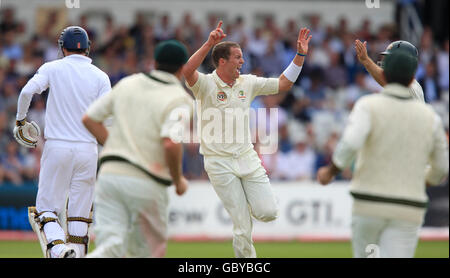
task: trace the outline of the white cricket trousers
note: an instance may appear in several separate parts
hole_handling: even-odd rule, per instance
[[[377,257],[384,258],[410,258],[414,257],[415,252],[418,241],[421,224],[401,220],[358,215],[353,214],[352,219],[352,240],[353,256],[356,258]]]
[[[41,159],[41,165],[36,203],[36,208],[38,212],[45,212],[41,217],[56,217],[65,210],[67,196],[68,198],[67,217],[80,217],[89,218],[90,211],[92,206],[98,156],[97,144],[93,143],[75,142],[49,139],[45,143]],[[62,227],[57,222],[49,222],[44,227],[44,232],[49,243],[55,240],[61,240],[66,241],[66,236]],[[87,223],[76,221],[70,221],[67,226],[68,233],[75,236],[83,236],[87,235],[88,229]],[[84,245],[78,243],[77,245],[82,253],[84,250]],[[57,249],[63,246],[57,245],[53,249]]]
[[[134,257],[142,258],[149,257],[164,257],[166,251],[168,236],[167,228],[168,216],[168,187],[157,183],[151,179],[146,179],[106,173],[100,173],[96,184],[94,206],[94,216],[95,250],[88,254],[87,258],[111,258]]]
[[[252,239],[252,216],[259,221],[267,222],[275,220],[278,215],[278,206],[265,170],[261,165],[261,161],[256,152],[253,150],[239,156],[230,157],[210,156],[204,156],[205,169],[216,193],[221,200],[233,223],[233,245],[235,257],[240,258],[256,258],[256,253]]]

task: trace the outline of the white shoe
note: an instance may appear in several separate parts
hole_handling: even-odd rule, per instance
[[[65,245],[63,249],[60,253],[58,257],[59,258],[76,258],[76,254],[75,249],[72,248],[66,245]]]
[[[78,245],[79,244],[68,243],[64,244],[70,249],[72,249],[74,252],[74,257],[72,258],[81,258],[83,257],[82,253],[83,254],[80,249]]]

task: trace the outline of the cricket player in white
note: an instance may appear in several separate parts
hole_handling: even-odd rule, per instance
[[[396,49],[384,58],[383,74],[387,84],[381,93],[365,96],[357,101],[350,115],[347,126],[332,158],[332,163],[319,169],[317,176],[319,182],[324,185],[328,184],[340,170],[350,166],[356,155],[356,162],[350,189],[354,200],[352,212],[352,241],[354,257],[368,257],[368,255],[383,257],[413,257],[418,241],[418,234],[424,218],[428,199],[424,185],[439,185],[447,175],[449,167],[448,156],[448,145],[442,122],[431,106],[416,100],[411,94],[408,86],[413,80],[417,65],[417,57],[412,53],[404,49]]]
[[[204,155],[205,169],[216,192],[230,216],[233,223],[233,246],[236,257],[256,257],[256,253],[251,236],[252,228],[252,216],[261,221],[273,221],[278,216],[278,208],[269,180],[251,141],[247,140],[241,142],[237,139],[244,133],[250,134],[248,118],[241,120],[235,117],[233,113],[239,110],[248,110],[252,101],[256,96],[274,94],[290,90],[299,75],[307,53],[310,39],[309,30],[305,28],[300,30],[297,43],[297,53],[292,62],[279,78],[264,78],[253,75],[240,75],[240,69],[244,62],[240,46],[233,42],[221,42],[226,36],[221,28],[221,20],[216,29],[211,32],[208,39],[190,58],[183,71],[187,85],[201,105],[198,111],[198,121],[200,133],[200,153]],[[209,74],[200,73],[197,70],[213,46],[212,57],[216,70]],[[241,123],[244,129],[227,130],[226,125],[222,125],[222,120],[228,116],[238,127]],[[211,137],[205,130],[212,126],[216,126]],[[221,116],[210,121],[206,119],[213,114]],[[231,133],[233,137],[230,142],[226,136]]]
[[[172,40],[159,43],[155,49],[156,70],[146,73],[134,74],[123,79],[113,87],[112,91],[92,104],[83,118],[83,122],[90,132],[95,135],[99,142],[105,144],[100,156],[101,163],[95,193],[95,219],[96,249],[86,256],[92,258],[105,257],[161,257],[165,255],[168,237],[168,190],[171,183],[175,185],[177,194],[182,195],[187,189],[187,182],[182,173],[182,145],[175,136],[182,135],[185,125],[189,126],[192,110],[192,99],[181,85],[182,69],[188,58],[187,49],[179,41]],[[115,120],[109,131],[101,123],[112,114]]]
[[[87,56],[89,51],[89,41],[86,31],[76,26],[70,26],[63,31],[58,42],[65,57],[42,65],[37,72],[27,83],[22,90],[18,99],[17,120],[17,126],[24,125],[31,100],[34,94],[39,94],[49,88],[45,119],[45,143],[42,156],[36,207],[30,207],[30,223],[41,241],[41,245],[45,255],[51,258],[81,256],[87,252],[88,236],[88,224],[92,221],[89,217],[92,206],[98,156],[96,139],[82,124],[81,119],[86,109],[94,100],[110,91],[111,87],[108,75],[90,63],[93,61]],[[68,195],[67,218],[67,236],[58,220],[58,216],[65,208]]]
[[[387,84],[385,78],[384,80],[382,65],[383,65],[383,61],[380,62],[380,66],[375,63],[368,55],[367,50],[367,42],[362,42],[359,40],[355,40],[355,48],[357,57],[360,62],[379,85],[384,87]],[[418,52],[415,46],[408,42],[404,41],[395,41],[388,46],[385,51],[380,54],[383,56],[388,55],[393,48],[402,48],[409,49],[418,59]],[[409,86],[409,91],[412,97],[422,102],[425,102],[423,90],[421,86],[417,80],[413,78],[413,80]]]

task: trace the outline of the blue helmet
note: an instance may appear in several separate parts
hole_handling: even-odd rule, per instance
[[[79,50],[85,50],[87,56],[89,53],[90,47],[90,43],[88,35],[86,31],[82,28],[78,26],[69,26],[62,31],[58,41],[59,47],[60,45],[61,50],[64,48],[70,51]]]

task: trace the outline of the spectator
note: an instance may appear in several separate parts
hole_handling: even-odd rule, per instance
[[[80,16],[80,22],[79,26],[83,28],[88,34],[89,38],[90,38],[91,42],[96,40],[97,39],[97,35],[96,31],[92,28],[88,21],[89,21],[88,15],[84,14]]]
[[[291,151],[293,147],[293,146],[290,140],[289,135],[288,127],[287,122],[279,127],[279,146],[278,150],[282,152],[283,153],[287,153]]]
[[[185,177],[189,180],[207,180],[208,178],[204,170],[203,161],[203,156],[199,154],[199,143],[190,143],[185,145],[184,155],[183,156],[183,173]]]
[[[17,107],[18,94],[18,90],[14,80],[12,79],[11,79],[4,82],[3,87],[3,102],[4,108],[7,113],[9,117],[11,117],[15,116]]]
[[[7,113],[3,110],[0,109],[0,154],[6,153],[6,149],[9,142],[13,139],[9,132],[8,127],[8,117]]]
[[[155,29],[154,31],[155,35],[156,43],[160,41],[165,40],[172,39],[174,36],[174,28],[172,25],[169,14],[165,14],[161,16],[160,21],[159,23],[155,25]]]
[[[284,43],[284,47],[282,51],[282,59],[283,63],[282,67],[285,68],[289,65],[292,60],[292,56],[293,58],[296,54],[296,48],[297,40],[291,38],[290,40],[285,40]]]
[[[329,55],[330,51],[329,44],[328,45],[329,41],[330,40],[327,39],[323,40],[322,44],[311,48],[309,55],[309,64],[314,67],[319,67],[323,69],[327,68],[328,67],[330,63],[330,59]]]
[[[421,42],[419,50],[419,61],[422,65],[422,66],[427,64],[430,63],[435,51],[434,52],[433,41],[433,34],[431,29],[428,25],[427,27],[425,27],[421,38]]]
[[[55,43],[53,42],[57,42],[60,36],[60,33],[58,33],[54,35],[52,39],[46,46],[44,52],[44,61],[39,64],[38,66],[39,66],[44,62],[52,61],[58,59],[58,58],[63,56],[63,55],[58,45]]]
[[[321,19],[319,14],[314,14],[310,16],[310,27],[309,27],[313,36],[312,37],[311,42],[313,46],[318,46],[322,44],[325,39],[326,35],[326,31],[325,30],[321,24]]]
[[[43,137],[35,149],[30,149],[30,151],[24,155],[23,164],[24,172],[23,176],[24,175],[26,179],[37,183],[38,181],[39,174],[40,168],[40,162],[42,154],[43,141]]]
[[[341,57],[339,53],[337,52],[330,52],[329,54],[330,60],[330,64],[329,66],[325,72],[325,84],[333,89],[337,89],[337,88],[346,86],[347,84],[348,78],[348,74],[346,70],[342,65],[340,61]]]
[[[196,29],[195,23],[192,19],[192,16],[190,12],[185,12],[182,20],[178,25],[176,29],[176,39],[180,40],[182,42],[187,46],[190,53],[193,53],[194,45],[196,42],[194,41]]]
[[[114,20],[112,16],[108,14],[105,18],[105,25],[103,30],[100,34],[98,42],[100,48],[107,47],[108,45],[113,39],[117,31],[117,29],[115,25]]]
[[[422,78],[418,80],[419,84],[420,84],[424,91],[424,98],[426,103],[432,103],[440,99],[440,91],[437,72],[436,71],[436,66],[434,60],[433,60],[426,64],[425,76]]]
[[[284,169],[283,174],[288,180],[307,180],[312,179],[314,173],[314,169],[316,157],[315,153],[311,147],[305,132],[297,132],[299,133],[291,134],[294,147],[287,155],[286,163],[287,161],[289,165],[285,165]]]
[[[281,37],[281,30],[278,28],[273,16],[269,15],[271,16],[266,16],[264,19],[264,24],[262,28],[262,36],[268,41],[273,40],[278,41]],[[299,32],[297,32],[294,37],[297,37],[298,33]]]
[[[4,33],[2,37],[3,41],[4,41],[2,54],[7,58],[10,60],[18,60],[22,59],[23,55],[23,50],[22,46],[15,41],[15,37],[16,33],[13,29],[10,29]]]
[[[33,97],[32,103],[30,109],[28,113],[28,118],[30,121],[34,121],[39,127],[41,131],[42,135],[43,135],[45,127],[45,104],[46,106],[45,100],[42,95],[37,95]]]
[[[264,76],[273,77],[279,76],[281,72],[283,72],[284,69],[283,64],[283,59],[282,52],[276,50],[276,43],[275,39],[271,39],[268,44],[265,52],[264,57],[261,61],[260,65]],[[292,59],[295,56],[291,56],[291,61]]]
[[[133,44],[137,53],[138,57],[142,55],[144,51],[143,44],[144,46],[144,33],[146,28],[147,22],[145,17],[143,13],[137,12],[136,17],[134,25],[130,28],[129,33],[129,34],[133,40]]]
[[[439,87],[443,90],[449,90],[449,39],[447,38],[443,44],[443,48],[438,52],[437,57],[437,64],[439,75],[439,79],[438,83]]]
[[[279,109],[278,138],[278,151],[271,155],[263,155],[262,160],[270,177],[277,179],[294,179],[284,173],[292,168],[290,155],[297,148],[288,125],[288,119],[294,119],[307,127],[313,127],[314,134],[309,134],[307,148],[317,153],[318,164],[326,160],[327,154],[333,146],[333,133],[329,133],[331,124],[337,130],[357,99],[364,95],[378,91],[382,88],[361,69],[355,59],[354,38],[369,40],[369,53],[375,61],[379,60],[379,55],[393,39],[392,25],[383,24],[376,32],[372,32],[372,21],[365,19],[355,28],[350,27],[350,18],[339,18],[335,24],[324,25],[319,14],[314,14],[309,18],[312,37],[311,47],[300,77],[290,93],[280,98],[256,98],[251,107],[273,107]],[[213,13],[202,22],[195,23],[190,13],[186,12],[180,22],[172,22],[175,14],[167,13],[155,14],[157,20],[154,26],[148,23],[145,13],[139,12],[132,26],[116,26],[113,15],[106,16],[104,26],[93,43],[91,54],[94,63],[107,72],[113,85],[130,73],[142,71],[147,72],[154,67],[152,50],[156,41],[177,37],[191,49],[204,40],[200,39],[207,24],[217,25],[218,13]],[[49,13],[39,30],[24,30],[25,25],[16,19],[14,9],[6,8],[1,11],[0,24],[0,153],[4,155],[11,138],[11,128],[13,124],[19,88],[24,86],[29,77],[46,61],[57,59],[61,55],[55,43],[61,32],[61,24],[66,24],[62,13],[56,11]],[[267,17],[260,28],[252,29],[243,16],[238,15],[233,22],[223,24],[229,29],[227,40],[237,41],[241,45],[245,62],[240,73],[252,73],[261,76],[279,75],[295,55],[296,39],[288,40],[296,30],[296,18],[280,23],[275,16]],[[419,48],[420,66],[416,77],[422,84],[426,98],[441,115],[448,129],[449,46],[448,39],[441,45],[436,45],[431,27],[425,27]],[[29,116],[44,130],[45,91],[41,100],[34,100]],[[185,154],[186,175],[195,178],[203,178],[193,165],[202,160],[194,154],[195,143]],[[40,150],[34,150],[22,154],[23,164],[38,165]],[[201,70],[211,71],[212,62],[206,58]],[[89,18],[84,15],[72,24],[86,25]],[[0,179],[7,180],[4,166],[0,162]],[[342,177],[351,178],[351,172],[343,172]],[[95,30],[87,28],[93,37]],[[283,27],[282,33],[276,24]]]
[[[319,110],[323,108],[326,99],[324,83],[323,84],[324,74],[322,70],[323,69],[317,68],[311,72],[310,77],[311,82],[309,87],[305,91],[305,96],[309,101],[309,107],[313,110]]]
[[[366,84],[366,75],[364,72],[360,71],[358,72],[357,72],[355,76],[355,80],[354,84],[351,84],[348,88],[346,96],[346,109],[350,111],[353,107],[354,104],[360,97],[365,95],[371,93]]]
[[[372,48],[368,49],[369,53],[369,56],[371,56],[373,60],[377,61],[379,56],[379,53],[383,52],[392,41],[392,31],[390,26],[386,24],[380,27],[377,34],[376,35],[376,40],[372,43],[371,41]]]
[[[364,41],[372,41],[373,39],[373,35],[371,31],[371,23],[370,19],[366,18],[362,21],[361,27],[356,33],[357,38]]]
[[[244,61],[245,61],[241,68],[241,74],[249,74],[253,68],[254,62],[250,53],[248,49],[248,37],[244,36],[240,43],[241,48]],[[207,72],[209,72],[213,70],[213,69],[210,68]]]
[[[251,54],[252,55],[257,59],[262,59],[262,58],[266,51],[268,42],[267,41],[262,35],[262,29],[260,28],[255,28],[253,35],[250,38],[248,45],[249,50]]]
[[[317,153],[315,165],[314,169],[314,173],[317,173],[317,170],[321,167],[327,165],[331,162],[332,156],[336,147],[337,143],[339,139],[339,134],[336,132],[332,132],[328,138],[323,148],[319,149]]]
[[[14,9],[10,8],[5,8],[7,9],[2,10],[2,15],[1,17],[2,19],[0,23],[0,32],[3,36],[3,34],[12,30],[16,30],[18,23],[15,18],[15,13]]]
[[[237,42],[241,44],[245,39],[247,42],[250,36],[250,32],[249,32],[242,16],[238,16],[235,21],[233,25],[233,33],[228,33],[226,34],[230,34],[229,40]],[[243,51],[246,47],[242,47]],[[210,30],[212,29],[208,29],[206,30]]]
[[[31,174],[28,169],[23,166],[24,160],[23,156],[18,152],[18,144],[14,140],[10,140],[7,145],[5,153],[0,154],[0,159],[2,166],[4,170],[4,175],[5,179],[9,181],[18,186],[22,184],[24,180],[22,175],[29,176]]]
[[[30,42],[24,47],[24,51],[23,58],[16,63],[15,70],[18,74],[24,76],[28,76],[34,74],[35,70],[35,66],[34,62],[35,60],[33,56],[33,49]]]

